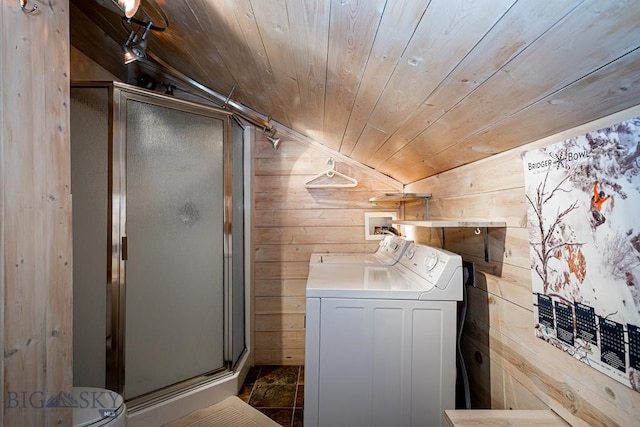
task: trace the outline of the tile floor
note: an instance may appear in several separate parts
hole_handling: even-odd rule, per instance
[[[256,366],[251,368],[239,393],[238,397],[263,413],[281,425],[287,427],[301,427],[303,423],[304,377],[304,366]]]

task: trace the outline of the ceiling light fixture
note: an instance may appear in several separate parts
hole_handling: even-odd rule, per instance
[[[122,9],[124,13],[127,18],[132,18],[136,13],[137,12],[140,5],[140,0],[118,0],[118,6]]]
[[[141,8],[140,12],[147,16],[147,21],[132,17],[136,14],[141,3],[141,0],[117,0],[118,4],[123,10],[125,15],[122,19],[123,26],[129,33],[127,40],[122,46],[124,54],[124,63],[127,64],[145,59],[149,32],[154,31],[161,32],[166,30],[169,25],[169,21],[163,10],[154,2],[146,2]],[[164,21],[164,26],[160,27],[153,23],[154,19]],[[146,5],[152,7],[153,13],[146,9]],[[138,28],[132,28],[135,24]]]
[[[129,35],[127,40],[122,46],[124,53],[124,63],[128,64],[135,61],[139,61],[146,58],[147,38],[149,32],[153,26],[152,22],[149,22],[144,25],[144,29],[141,36],[138,38],[139,31],[132,30]],[[136,23],[140,25],[137,21]]]

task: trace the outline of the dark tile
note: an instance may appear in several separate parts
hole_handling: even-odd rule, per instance
[[[254,386],[254,384],[246,384],[241,387],[241,388],[238,394],[238,397],[245,402],[248,403]]]
[[[244,381],[244,384],[251,384],[255,383],[258,376],[260,372],[261,368],[260,366],[254,366],[250,368]]]
[[[258,410],[266,415],[271,419],[281,425],[281,426],[290,427],[292,423],[293,413],[293,408],[271,408],[257,407]]]
[[[298,380],[300,366],[270,366],[262,366],[255,384],[296,384]]]
[[[304,384],[304,366],[301,366],[299,375],[298,384]]]
[[[295,405],[296,408],[302,408],[304,405],[304,385],[298,385],[297,388],[296,398]]]
[[[295,409],[293,418],[292,427],[303,427],[303,409]]]
[[[281,384],[260,384],[258,383],[254,385],[249,404],[254,407],[293,407],[295,399],[296,385],[292,384],[285,385]]]

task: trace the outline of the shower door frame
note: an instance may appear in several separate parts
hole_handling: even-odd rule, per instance
[[[232,371],[232,339],[230,319],[230,308],[232,280],[231,260],[229,255],[232,251],[232,141],[232,112],[148,91],[126,84],[115,82],[99,84],[88,83],[80,86],[107,86],[110,91],[110,112],[112,119],[109,145],[109,201],[110,215],[108,227],[111,231],[108,241],[110,258],[108,262],[107,295],[106,388],[124,393],[125,380],[126,288],[126,189],[127,167],[126,149],[127,119],[127,101],[131,100],[209,117],[223,122],[223,168],[224,172],[223,195],[223,293],[224,302],[223,347],[223,367],[218,369],[167,387],[134,398],[127,402],[130,408],[152,405],[184,391],[219,379]],[[245,353],[247,348],[245,337]]]

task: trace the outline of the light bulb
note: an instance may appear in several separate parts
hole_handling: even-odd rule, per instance
[[[126,17],[129,18],[133,17],[136,13],[138,9],[140,4],[140,0],[118,0],[118,4],[124,11]]]

